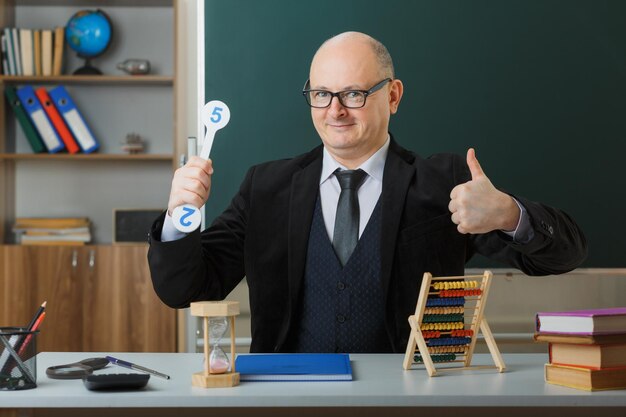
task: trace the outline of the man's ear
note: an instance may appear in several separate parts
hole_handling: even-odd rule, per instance
[[[391,83],[389,95],[390,113],[395,114],[398,110],[399,105],[403,94],[403,86],[402,82],[398,79],[394,79]]]

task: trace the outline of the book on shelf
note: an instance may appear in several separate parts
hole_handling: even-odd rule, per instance
[[[22,65],[22,75],[27,76],[34,76],[34,67],[33,44],[33,31],[30,29],[19,29],[20,45]]]
[[[77,143],[61,115],[53,103],[47,91],[43,86],[34,91],[39,100],[49,119],[53,125],[58,135],[63,142],[67,150],[71,154],[79,153],[80,149]]]
[[[38,235],[22,234],[20,237],[20,243],[25,245],[28,244],[34,244],[55,243],[59,242],[88,243],[91,239],[91,235],[88,233],[83,233],[81,234],[64,234],[66,235],[56,234]]]
[[[87,242],[81,241],[59,240],[42,240],[40,241],[33,241],[21,242],[21,245],[28,246],[84,246]]]
[[[34,76],[42,76],[42,64],[41,60],[42,56],[41,49],[41,30],[33,30],[33,44],[34,66]]]
[[[62,71],[63,57],[63,53],[65,38],[64,33],[66,28],[62,27],[56,27],[54,30],[54,43],[53,66],[53,70],[52,75],[55,76],[61,75]]]
[[[12,32],[10,28],[4,28],[4,39],[7,51],[8,69],[7,75],[15,75],[16,73],[15,60],[15,56],[13,51]]]
[[[536,316],[536,332],[541,333],[572,334],[583,335],[594,335],[607,334],[626,333],[626,307],[612,308],[580,310],[557,312],[539,312]]]
[[[41,235],[50,236],[59,236],[71,234],[82,234],[89,233],[89,227],[80,227],[58,228],[15,228],[14,226],[13,230],[14,232],[32,236],[43,236]]]
[[[352,371],[348,354],[247,354],[249,355],[237,355],[235,367],[240,376],[240,381],[352,381]]]
[[[53,66],[53,35],[52,30],[46,29],[41,30],[41,51],[42,73],[43,76],[52,76]]]
[[[91,221],[86,217],[18,217],[15,221],[14,229],[44,228],[49,229],[76,228],[85,227],[89,227]]]
[[[8,60],[7,49],[6,36],[2,31],[2,34],[0,34],[0,48],[2,60],[2,73],[5,75],[10,75]]]
[[[550,363],[559,365],[580,367],[584,367],[592,369],[609,368],[623,368],[626,372],[626,344],[604,344],[585,345],[562,343],[549,343],[549,355]]]
[[[626,373],[623,368],[589,369],[589,368],[566,366],[554,364],[544,364],[544,375],[546,382],[567,387],[593,391],[598,390],[621,389],[626,388]]]
[[[34,153],[46,152],[47,150],[37,130],[31,121],[23,107],[14,87],[8,84],[5,88],[5,95],[30,145]]]
[[[23,75],[22,67],[21,62],[21,50],[19,38],[19,32],[17,28],[11,28],[11,38],[13,46],[13,52],[15,64],[15,75]]]

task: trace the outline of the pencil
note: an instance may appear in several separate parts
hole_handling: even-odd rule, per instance
[[[22,357],[25,352],[26,348],[29,344],[33,336],[33,334],[29,334],[25,339],[21,346],[19,347],[18,356]],[[46,313],[42,312],[30,330],[31,331],[33,332],[37,330],[40,326],[42,322],[46,315]]]
[[[30,331],[35,329],[33,329],[33,327],[43,312],[47,304],[47,301],[44,301],[41,305],[36,312],[34,316],[28,325],[26,329]]]

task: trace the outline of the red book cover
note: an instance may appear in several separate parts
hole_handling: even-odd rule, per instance
[[[44,87],[39,87],[35,92],[48,117],[59,135],[59,136],[64,143],[69,153],[74,154],[80,151],[80,149],[75,139],[50,98],[47,91]]]

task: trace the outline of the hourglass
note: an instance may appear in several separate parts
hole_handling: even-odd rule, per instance
[[[239,314],[239,303],[232,301],[206,302],[191,303],[191,315],[203,317],[204,349],[204,371],[192,374],[192,385],[205,388],[218,387],[231,387],[239,384],[239,373],[235,372],[235,333],[234,328],[235,322],[234,317]],[[230,330],[230,360],[219,344],[229,328]]]

